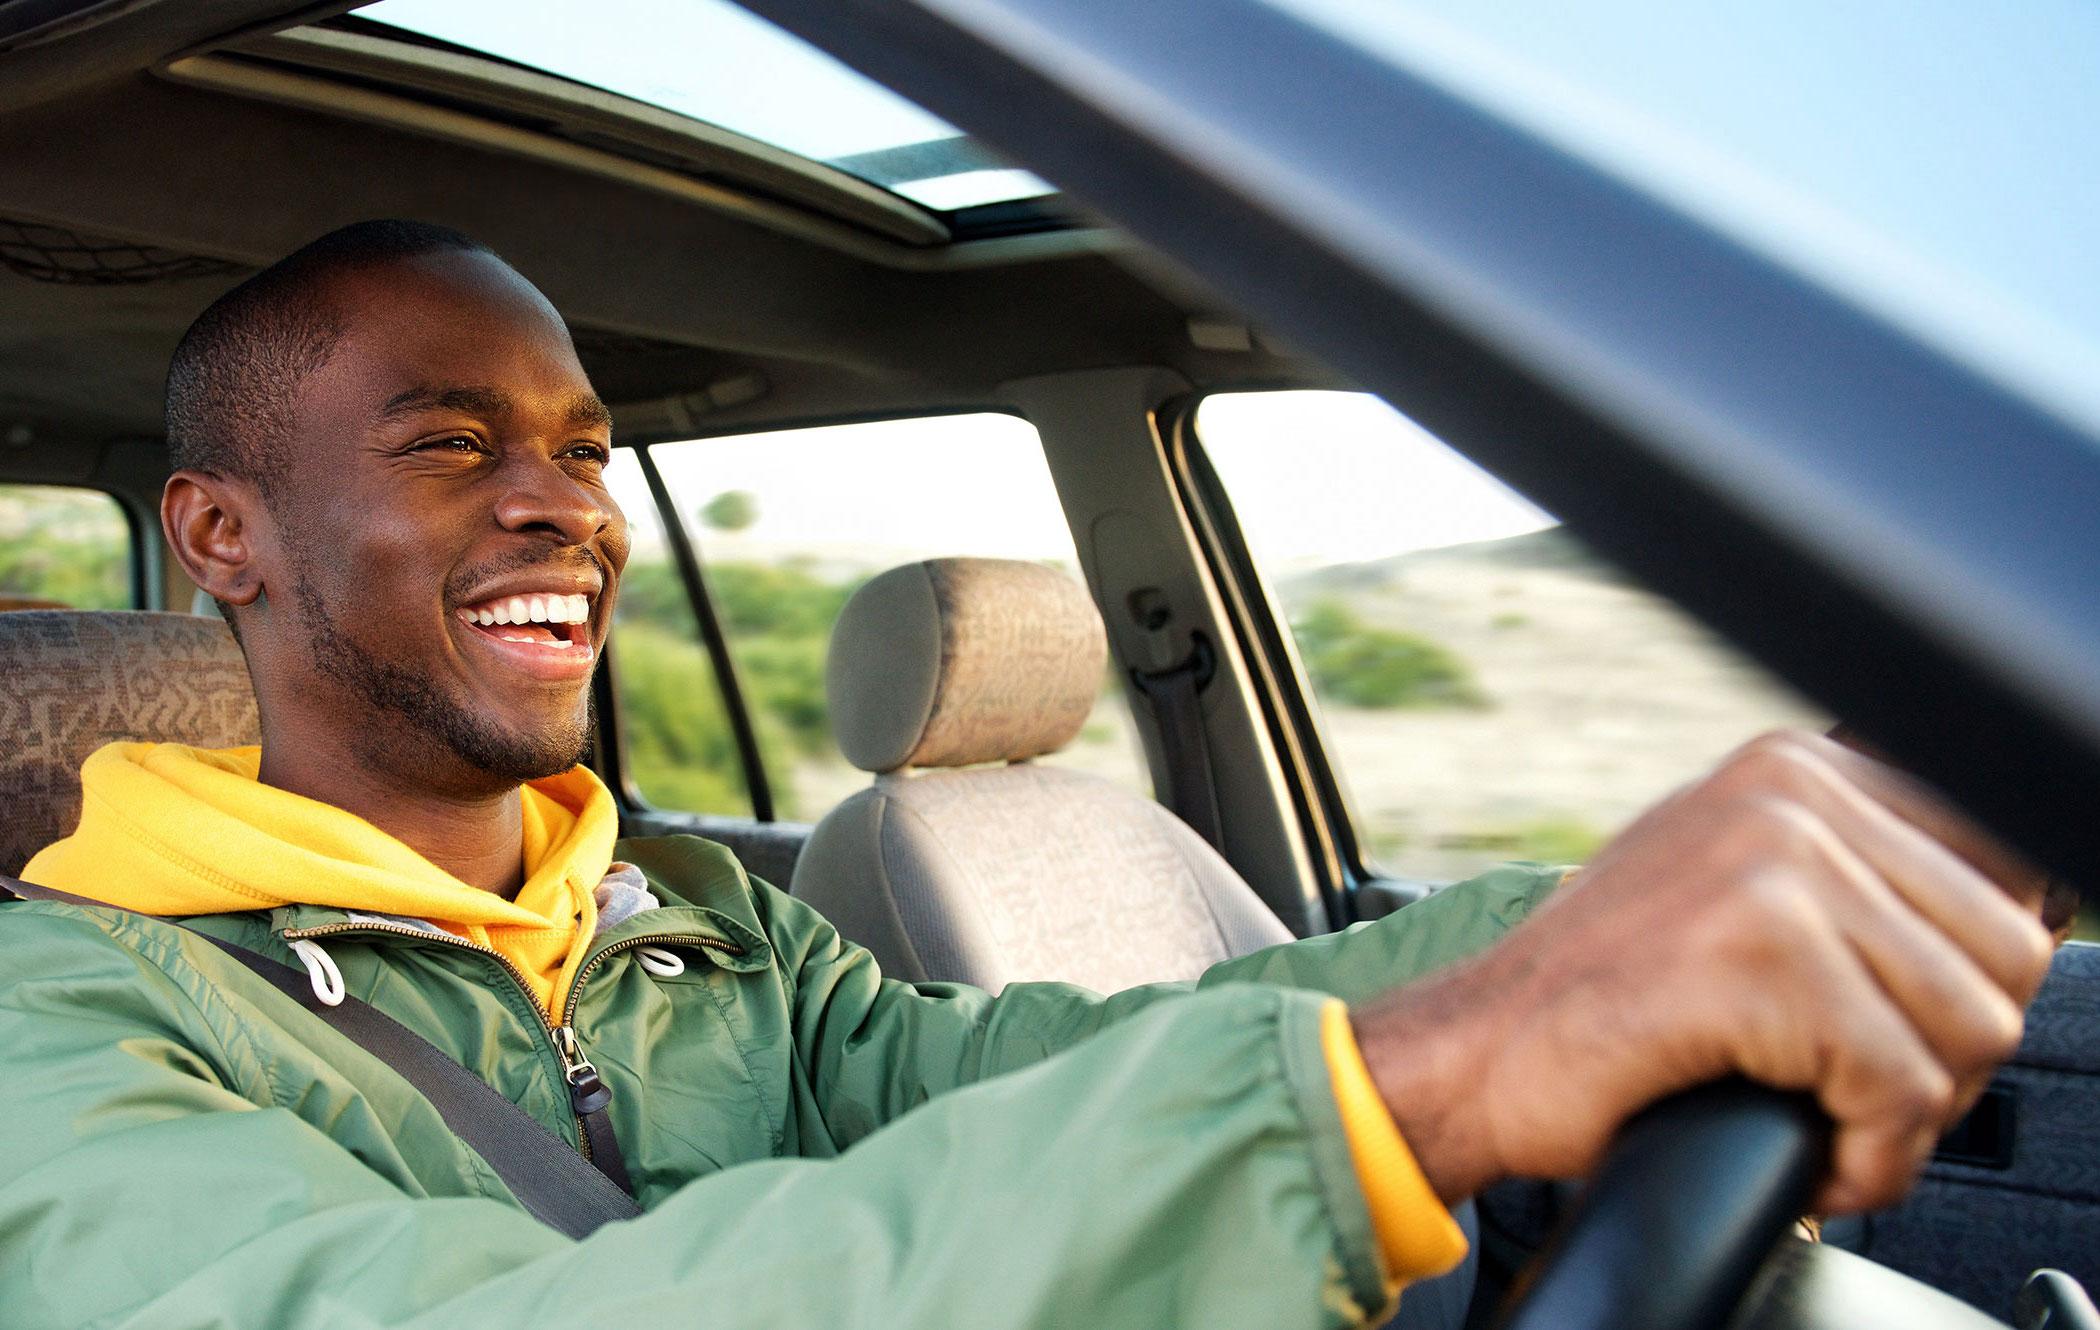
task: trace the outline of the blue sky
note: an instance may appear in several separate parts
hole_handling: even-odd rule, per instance
[[[2100,4],[2085,0],[1604,0],[1272,0],[1321,19],[1493,105],[1574,151],[1614,168],[2018,383],[2055,406],[2100,428]]]

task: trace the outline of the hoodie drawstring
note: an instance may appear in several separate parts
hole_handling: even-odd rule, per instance
[[[675,978],[684,974],[686,967],[683,957],[672,951],[661,947],[644,945],[636,949],[636,955],[639,962],[648,973],[663,978]]]
[[[344,980],[331,955],[319,944],[307,939],[291,941],[290,947],[306,966],[316,999],[324,1005],[332,1007],[339,1005],[345,996]]]

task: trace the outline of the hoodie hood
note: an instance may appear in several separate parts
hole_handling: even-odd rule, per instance
[[[524,883],[513,901],[468,885],[366,820],[330,805],[259,783],[259,747],[208,750],[172,744],[114,743],[97,750],[82,767],[82,815],[76,832],[38,853],[22,871],[24,880],[137,912],[178,917],[261,910],[300,904],[428,920],[448,932],[502,953],[535,982],[536,997],[552,1008],[596,926],[595,889],[610,867],[618,817],[610,794],[592,772],[580,766],[521,788]]]

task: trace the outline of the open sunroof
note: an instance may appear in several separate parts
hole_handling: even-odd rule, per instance
[[[357,11],[359,16],[643,101],[828,164],[935,211],[950,212],[1048,197],[1055,189],[1033,174],[1006,166],[953,127],[727,0],[597,0],[586,6],[567,0],[380,0]]]

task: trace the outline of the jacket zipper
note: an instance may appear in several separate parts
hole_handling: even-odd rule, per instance
[[[624,939],[592,955],[578,971],[564,1006],[562,1024],[556,1024],[533,993],[530,983],[516,965],[495,949],[447,934],[391,924],[348,923],[285,931],[280,936],[287,942],[353,934],[389,934],[456,947],[492,958],[523,993],[543,1029],[569,1091],[580,1154],[592,1158],[583,1116],[604,1109],[612,1096],[585,1053],[572,1023],[584,983],[609,957],[635,947],[668,943],[712,949],[731,956],[742,956],[742,950],[717,940],[686,934],[653,934]]]

